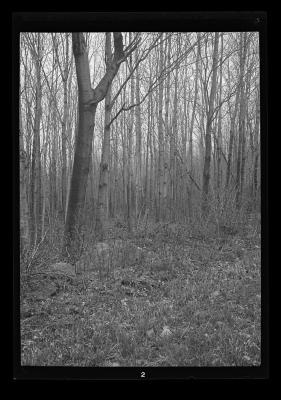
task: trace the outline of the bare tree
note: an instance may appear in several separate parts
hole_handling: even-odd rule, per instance
[[[30,216],[29,227],[21,216],[23,242],[36,244],[50,225],[52,233],[64,223],[64,256],[78,254],[79,241],[82,237],[83,217],[87,217],[87,227],[95,229],[97,239],[103,240],[107,235],[107,227],[114,217],[124,217],[130,230],[144,218],[154,218],[158,221],[183,218],[195,219],[198,205],[205,214],[210,206],[211,188],[214,188],[219,207],[232,205],[235,201],[238,207],[254,205],[259,195],[259,87],[258,36],[254,33],[114,33],[72,33],[72,47],[69,33],[21,34],[21,138],[20,142],[21,160],[21,187],[26,187],[26,198],[22,197],[22,210],[28,207]],[[225,201],[221,204],[222,184]]]
[[[218,118],[217,128],[216,149],[216,154],[217,170],[216,187],[218,200],[220,200],[220,196],[221,174],[221,158],[222,136],[222,109],[223,108],[219,107]],[[220,39],[221,43],[220,56],[219,77],[219,87],[218,104],[220,104],[222,100],[222,69],[223,63],[222,65],[223,55],[223,35],[221,32]]]
[[[237,159],[236,182],[236,205],[239,209],[241,205],[241,201],[243,186],[243,172],[242,168],[243,160],[242,162],[245,145],[245,86],[245,82],[244,73],[246,60],[247,48],[246,44],[247,38],[247,33],[240,33],[240,69],[241,73],[240,78],[240,93],[239,116],[239,127],[238,148]]]
[[[105,98],[105,107],[104,130],[104,134],[102,144],[102,151],[99,176],[98,198],[96,214],[96,232],[102,241],[104,235],[108,217],[108,180],[109,174],[110,152],[110,128],[109,121],[110,123],[112,105],[111,102],[111,84],[110,82]],[[106,36],[105,52],[106,68],[108,69],[111,63],[112,58],[111,47],[111,33],[107,31]]]
[[[203,177],[202,200],[202,210],[203,214],[206,214],[208,210],[208,196],[209,192],[210,170],[211,159],[212,143],[212,139],[211,139],[213,120],[214,106],[216,89],[217,85],[217,75],[218,53],[218,49],[219,33],[215,31],[214,46],[213,54],[212,77],[212,83],[211,87],[210,98],[208,106],[207,121],[206,127],[205,142],[205,153],[204,164]]]
[[[140,91],[140,77],[139,64],[136,69],[136,86],[135,90],[136,100],[135,116],[136,126],[136,152],[135,150],[136,158],[135,166],[136,186],[136,191],[135,195],[136,199],[136,217],[138,217],[141,209],[142,193],[142,134],[141,108],[140,100],[141,102]],[[135,62],[137,63],[139,57],[138,53],[138,46],[135,52]]]
[[[61,38],[62,43],[60,47],[64,50],[62,55],[63,59],[62,62],[60,59],[57,36],[58,35],[54,34],[52,36],[54,48],[60,72],[63,85],[63,115],[61,123],[62,123],[61,138],[62,161],[61,176],[61,187],[62,209],[62,214],[65,219],[66,207],[67,185],[67,151],[66,153],[67,145],[67,130],[69,115],[68,92],[68,78],[69,76],[71,63],[69,51],[69,33],[65,33]],[[65,46],[63,43],[65,39]]]
[[[163,210],[164,188],[164,146],[163,115],[162,117],[163,109],[163,82],[161,79],[159,86],[158,121],[158,141],[159,145],[158,176],[158,197],[157,218],[158,220],[162,218],[165,210]],[[159,73],[161,73],[163,66],[164,61],[163,52],[163,42],[161,42],[159,52],[159,64],[158,69]]]
[[[20,122],[19,142],[20,154],[19,161],[20,159],[20,245],[21,255],[29,248],[30,242],[29,215],[27,195],[27,190],[28,168],[28,164],[27,155],[24,147],[23,136],[23,131],[21,117],[21,105],[19,109],[20,110],[20,114],[19,118]]]
[[[77,247],[75,243],[79,239],[77,234],[81,229],[81,217],[83,210],[87,184],[90,160],[92,149],[92,141],[94,130],[95,120],[95,116],[98,103],[104,99],[111,83],[118,71],[121,64],[135,48],[135,43],[130,43],[128,47],[124,50],[122,32],[114,32],[114,54],[111,61],[107,66],[106,72],[96,87],[92,90],[91,83],[88,56],[85,39],[83,33],[72,33],[73,52],[75,59],[79,99],[79,118],[78,129],[71,182],[64,236],[64,241],[63,252],[64,256],[70,256],[70,260],[74,260],[77,255]]]
[[[35,67],[36,82],[35,103],[35,112],[34,123],[33,142],[31,176],[31,199],[30,203],[31,217],[31,244],[36,245],[40,237],[40,233],[41,211],[42,211],[41,204],[41,165],[40,142],[40,128],[42,112],[42,93],[41,68],[42,52],[43,54],[41,34],[36,35],[38,36],[27,36],[30,47],[30,49]]]

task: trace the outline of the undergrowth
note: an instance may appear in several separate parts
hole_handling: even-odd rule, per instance
[[[91,269],[91,275],[83,280],[56,282],[57,289],[54,296],[39,296],[44,270],[48,264],[59,260],[59,246],[62,227],[57,227],[56,234],[49,235],[33,255],[25,258],[21,282],[21,365],[43,366],[260,366],[261,355],[260,318],[261,286],[260,279],[260,230],[255,216],[250,216],[241,229],[237,222],[232,231],[219,229],[215,220],[206,224],[152,223],[140,224],[135,232],[129,234],[123,225],[112,222],[108,240],[118,237],[128,243],[128,252],[121,262],[113,257],[108,265],[90,266],[89,256],[84,258],[84,269]],[[137,247],[150,257],[127,257]],[[84,248],[89,252],[92,247],[93,238],[89,237]]]

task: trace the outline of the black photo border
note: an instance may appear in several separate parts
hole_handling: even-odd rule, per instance
[[[13,163],[14,170],[13,177],[13,379],[20,380],[152,380],[233,379],[269,379],[269,280],[268,257],[268,189],[267,184],[268,166],[268,93],[267,34],[267,13],[263,11],[227,11],[171,12],[165,11],[103,12],[15,12],[12,16],[12,115]],[[261,365],[256,367],[113,367],[33,367],[21,366],[20,357],[20,309],[19,238],[19,145],[18,141],[19,121],[19,40],[20,32],[71,32],[76,31],[89,32],[118,31],[124,32],[133,31],[154,32],[215,32],[255,31],[259,32],[260,44],[260,86],[261,120],[261,198],[262,220],[262,272],[261,276],[262,292],[262,326],[261,349]]]

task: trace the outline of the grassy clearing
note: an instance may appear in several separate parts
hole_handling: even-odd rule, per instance
[[[91,274],[81,281],[70,282],[63,280],[49,283],[59,288],[54,296],[40,296],[43,275],[35,274],[22,279],[21,304],[21,353],[22,365],[51,366],[254,366],[260,365],[260,303],[261,299],[260,266],[260,236],[253,221],[249,221],[246,229],[234,235],[223,236],[211,231],[206,234],[175,224],[162,224],[139,227],[138,231],[129,238],[124,229],[112,228],[111,234],[123,238],[157,256],[156,258],[130,259],[123,263],[113,259],[107,269],[91,265]],[[55,251],[49,253],[56,260]]]

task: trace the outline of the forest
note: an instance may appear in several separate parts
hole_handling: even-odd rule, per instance
[[[150,366],[257,366],[261,363],[260,278],[261,261],[260,162],[260,61],[258,32],[50,32],[46,33],[22,32],[20,36],[19,93],[20,276],[21,365],[28,366],[146,367]]]

